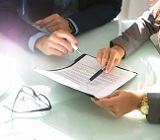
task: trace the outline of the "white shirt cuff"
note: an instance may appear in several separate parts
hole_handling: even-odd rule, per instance
[[[74,35],[76,35],[78,32],[79,31],[77,26],[73,20],[69,18],[67,18],[73,25],[75,29],[75,31]]]
[[[34,48],[36,40],[43,36],[46,36],[46,33],[40,32],[38,33],[37,33],[34,35],[30,37],[28,44],[30,50],[34,53],[35,52],[35,48]]]

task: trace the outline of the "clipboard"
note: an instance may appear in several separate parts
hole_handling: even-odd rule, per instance
[[[53,70],[33,70],[61,84],[71,88],[79,91],[85,94],[98,99],[102,98],[110,94],[114,91],[122,86],[132,79],[137,75],[137,73],[124,68],[119,67],[115,67],[108,73],[104,72],[93,81],[89,81],[89,78],[102,67],[101,66],[97,61],[96,58],[90,55],[86,54],[83,54],[75,60],[72,64],[64,68]]]

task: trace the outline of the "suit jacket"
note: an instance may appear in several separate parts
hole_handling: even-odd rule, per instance
[[[125,31],[122,34],[122,35],[114,39],[110,42],[111,47],[116,44],[122,47],[125,51],[125,57],[132,53],[141,46],[144,42],[150,38],[150,36],[158,32],[159,31],[159,27],[155,26],[154,24],[158,8],[160,5],[160,1],[158,1],[150,10],[145,12],[141,17],[137,19],[135,23]],[[149,113],[147,116],[147,120],[151,122],[158,123],[160,123],[160,93],[148,93],[149,105]]]
[[[79,31],[79,33],[89,30],[104,24],[110,21],[117,16],[117,15],[120,11],[122,0],[78,0],[79,4],[78,8],[79,12],[74,14],[69,17],[70,18],[77,24]],[[24,46],[28,46],[28,41],[31,36],[35,34],[39,31],[33,27],[22,20],[19,16],[17,10],[21,9],[22,1],[23,0],[0,0],[0,32],[1,32],[5,35],[11,39]],[[25,0],[27,1],[25,7],[28,14],[34,22],[35,20],[41,19],[48,16],[52,14],[53,4],[53,0]]]

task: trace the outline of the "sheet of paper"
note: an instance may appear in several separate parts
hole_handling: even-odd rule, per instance
[[[94,57],[87,55],[86,55],[76,63],[70,67],[60,70],[56,71],[36,70],[35,71],[49,78],[62,84],[77,90],[98,98],[102,98],[102,97],[106,96],[114,91],[118,88],[120,87],[135,76],[136,76],[136,73],[131,72],[117,67],[114,68],[108,73],[103,72],[103,73],[94,80],[93,81],[89,81],[89,78],[101,68],[100,64],[97,61]]]

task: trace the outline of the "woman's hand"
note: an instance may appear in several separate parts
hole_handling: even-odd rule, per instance
[[[106,70],[104,71],[108,72],[114,67],[118,65],[123,57],[125,53],[126,52],[122,49],[123,48],[117,45],[116,45],[111,48],[104,48],[99,50],[97,56],[97,60],[102,66],[103,68],[107,63]]]
[[[92,101],[96,104],[102,108],[110,111],[116,115],[119,116],[121,116],[135,109],[138,109],[139,104],[141,103],[143,94],[141,93],[136,93],[120,90],[118,90],[105,97],[98,100],[94,98],[92,98]]]

